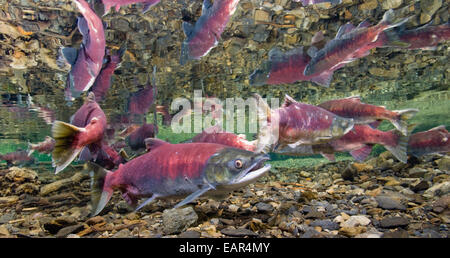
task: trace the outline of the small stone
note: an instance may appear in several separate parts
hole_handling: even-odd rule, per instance
[[[15,167],[11,167],[9,170],[9,171],[5,176],[8,180],[16,182],[33,181],[38,177],[37,173],[34,171],[30,169],[24,168]]]
[[[406,206],[405,206],[398,201],[391,198],[387,196],[383,196],[379,195],[381,196],[376,196],[375,198],[378,204],[378,207],[385,209],[391,210],[394,209],[402,210],[406,210]]]
[[[192,230],[188,230],[184,232],[183,232],[179,235],[177,236],[180,238],[200,238],[201,234],[199,232]]]
[[[86,222],[86,224],[91,225],[93,225],[101,223],[105,221],[105,219],[101,216],[94,216],[96,217],[89,218]]]
[[[0,228],[0,236],[10,236],[10,234],[7,228],[3,225],[1,225]]]
[[[84,228],[82,224],[76,224],[78,225],[74,225],[66,227],[65,227],[59,230],[57,234],[55,236],[59,238],[68,236],[70,234],[75,232],[76,233],[82,229]]]
[[[197,222],[198,216],[195,212],[193,208],[191,206],[181,209],[168,209],[164,210],[162,217],[163,221],[163,229],[164,233],[168,234],[172,234],[181,232],[185,230],[192,225]]]
[[[450,192],[450,181],[446,181],[438,184],[436,184],[426,190],[423,194],[423,196],[427,198],[431,198],[435,196],[441,196],[446,194]]]
[[[324,214],[318,211],[312,211],[308,213],[305,217],[305,218],[320,219],[325,218]]]
[[[254,19],[255,21],[270,22],[271,20],[270,15],[267,11],[258,9],[256,11],[255,9]]]
[[[403,0],[382,0],[380,4],[383,10],[394,9],[400,6],[403,2]]]
[[[249,236],[258,236],[258,234],[254,232],[247,229],[240,228],[236,229],[228,227],[230,228],[221,229],[221,233],[228,236],[240,237]]]
[[[125,32],[130,30],[129,23],[127,20],[120,18],[116,19],[113,19],[112,22],[112,28],[119,31],[123,31]]]
[[[300,238],[319,238],[323,237],[322,234],[314,229],[307,229],[304,234],[302,234]]]
[[[383,218],[380,222],[380,226],[383,228],[390,228],[403,227],[408,225],[409,224],[409,220],[405,218],[396,216],[397,217],[389,217]]]
[[[382,238],[409,238],[409,235],[407,231],[403,229],[395,229],[397,230],[385,232],[382,236]]]
[[[423,24],[429,22],[434,14],[442,5],[442,0],[421,0],[420,3],[421,10],[422,12],[420,18],[420,23]]]
[[[450,170],[450,156],[443,156],[445,157],[440,158],[442,159],[436,160],[436,165],[437,163],[438,167],[440,170],[449,172]]]
[[[258,212],[268,213],[273,211],[273,209],[274,209],[272,205],[267,203],[261,202],[260,202],[255,205],[256,209],[257,207]]]
[[[7,213],[0,216],[0,224],[3,224],[8,222],[14,219],[15,215],[15,213],[14,213],[10,212],[12,213]]]
[[[325,219],[323,220],[317,220],[313,221],[310,225],[312,227],[321,227],[322,229],[333,230],[337,230],[339,229],[339,225],[335,222],[329,219]]]
[[[348,165],[350,166],[347,166],[344,170],[341,175],[344,180],[346,180],[353,181],[355,176],[356,176],[356,172],[352,167],[352,166]]]
[[[383,233],[380,232],[375,229],[370,229],[370,230],[364,233],[360,234],[354,237],[357,238],[381,238],[383,234]]]
[[[416,178],[420,178],[424,177],[424,176],[427,172],[427,170],[425,169],[420,168],[416,167],[409,169],[408,173],[409,175],[409,177]]]
[[[385,69],[377,67],[372,67],[370,68],[369,69],[369,73],[373,75],[381,77],[394,78],[398,78],[399,74],[400,74],[400,70],[396,68]]]
[[[375,9],[378,5],[378,1],[376,0],[365,0],[363,4],[359,5],[359,9],[365,11],[371,10]]]
[[[131,236],[131,233],[129,229],[128,228],[124,228],[126,229],[123,229],[119,231],[112,236],[112,238],[126,238]]]
[[[372,165],[364,163],[355,163],[357,162],[351,164],[351,165],[358,173],[365,172],[369,172],[373,170],[375,168]]]
[[[360,234],[365,232],[366,231],[366,227],[360,226],[356,227],[341,227],[339,230],[340,233],[344,235],[349,237],[353,237]]]
[[[234,213],[235,213],[239,210],[239,206],[235,205],[236,204],[232,204],[228,206],[228,210]]]
[[[418,183],[414,185],[411,185],[411,189],[415,192],[417,192],[428,189],[429,187],[429,183],[427,181],[423,180]]]
[[[300,173],[300,177],[301,176],[306,178],[311,177],[311,173],[305,171],[301,171]]]
[[[339,225],[342,227],[352,227],[361,226],[365,226],[371,223],[371,220],[369,219],[365,216],[359,215],[354,215],[356,216],[352,216],[347,220]]]
[[[443,212],[445,210],[450,208],[450,195],[445,195],[447,196],[444,196],[435,201],[432,206],[434,212],[439,213]]]

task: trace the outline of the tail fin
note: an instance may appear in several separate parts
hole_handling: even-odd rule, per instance
[[[34,151],[33,146],[33,144],[29,142],[28,143],[28,155],[26,156],[31,156]]]
[[[55,145],[54,149],[52,153],[52,163],[55,168],[55,175],[61,171],[65,168],[72,162],[82,149],[83,148],[78,148],[73,144],[76,136],[80,133],[81,130],[82,129],[67,123],[60,121],[54,121],[52,128],[52,135],[55,140]]]
[[[255,153],[266,153],[270,152],[278,141],[278,116],[272,116],[272,111],[268,104],[263,100],[259,94],[255,93],[253,96],[257,99],[257,104],[258,124],[260,128],[257,136]]]
[[[93,163],[89,162],[88,161],[87,165],[90,177],[91,177],[91,206],[92,204],[91,216],[95,216],[101,212],[111,198],[113,191],[112,189],[105,189],[105,183],[107,175],[111,172]]]
[[[406,109],[402,110],[394,110],[393,112],[397,113],[397,116],[395,120],[394,118],[391,122],[397,130],[399,130],[403,135],[407,135],[408,133],[408,127],[407,120],[413,117],[419,110],[417,109]]]
[[[391,130],[392,133],[397,135],[398,136],[396,145],[392,146],[385,144],[384,147],[389,151],[400,161],[404,163],[407,163],[407,148],[409,137],[408,133],[406,136],[399,132],[395,130]]]
[[[122,158],[124,161],[128,161],[130,158],[129,156],[124,149],[121,149],[119,152],[119,154]]]

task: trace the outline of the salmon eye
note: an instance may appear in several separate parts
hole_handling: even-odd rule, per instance
[[[237,169],[241,169],[243,166],[243,162],[242,161],[238,159],[239,160],[235,160],[235,166]]]

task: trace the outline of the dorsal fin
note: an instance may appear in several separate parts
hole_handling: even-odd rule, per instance
[[[276,47],[272,48],[269,52],[268,54],[269,56],[269,61],[274,62],[285,62],[283,61],[289,59],[290,56],[295,55],[301,55],[303,52],[303,46],[299,46],[301,47],[294,48],[284,52],[280,48]]]
[[[357,27],[358,28],[366,28],[371,26],[371,23],[366,19],[360,23]]]
[[[356,96],[351,96],[346,98],[346,99],[357,102],[361,102],[360,96],[358,95],[354,95]]]
[[[354,25],[350,23],[347,23],[339,27],[338,31],[335,37],[336,39],[340,38],[345,34],[353,30],[355,27]]]
[[[445,125],[441,125],[436,127],[435,127],[428,130],[429,131],[443,131],[447,132]]]
[[[150,151],[159,147],[166,144],[170,144],[170,143],[160,139],[154,138],[147,138],[143,141],[145,142],[147,152],[151,152]]]
[[[287,107],[292,104],[297,103],[297,101],[288,95],[286,93],[285,97],[284,102],[282,106],[283,107]]]

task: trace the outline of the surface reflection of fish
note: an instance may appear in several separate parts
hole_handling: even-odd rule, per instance
[[[335,156],[333,155],[337,152],[349,152],[356,161],[364,161],[371,153],[373,145],[378,144],[382,145],[396,157],[399,161],[407,163],[406,148],[409,136],[405,136],[395,130],[385,132],[375,129],[368,125],[355,125],[352,130],[340,138],[332,140],[327,143],[315,145],[302,145],[293,148],[289,146],[277,150],[274,152],[286,155],[302,155],[321,154],[326,158],[332,161],[335,161]]]
[[[120,48],[118,52],[113,55],[108,55],[107,62],[101,70],[94,83],[92,87],[91,86],[91,91],[94,92],[97,103],[103,100],[112,83],[112,76],[115,70],[119,68],[122,60],[123,55],[126,49],[125,45]]]
[[[95,163],[102,167],[106,169],[112,169],[126,162],[127,160],[127,156],[123,149],[118,152],[111,146],[108,145],[104,142],[102,142],[101,147],[101,152],[100,150],[95,161]]]
[[[127,136],[125,140],[128,145],[133,150],[137,150],[146,148],[146,146],[144,140],[147,138],[151,138],[155,137],[155,135],[158,129],[156,125],[150,124],[145,123],[145,124],[140,127]]]
[[[132,93],[128,100],[127,108],[127,112],[131,114],[139,115],[146,114],[155,101],[155,97],[157,93],[157,88],[151,85],[152,84],[146,84],[148,85],[144,88],[136,92]]]
[[[8,153],[1,155],[0,153],[0,160],[2,160],[6,161],[8,166],[15,165],[19,165],[30,164],[34,162],[35,161],[34,157],[30,156],[28,156],[28,152],[23,150],[19,150],[17,151]]]
[[[186,198],[175,206],[175,208],[182,206],[202,196],[212,195],[218,197],[240,188],[255,181],[269,171],[270,165],[263,166],[264,161],[268,160],[268,156],[226,146],[218,144],[204,143],[171,144],[154,138],[151,151],[119,166],[113,173],[91,164],[92,188],[92,207],[94,215],[98,214],[104,207],[112,196],[114,190],[118,189],[122,192],[122,196],[130,205],[136,208],[139,198],[149,198],[138,206],[137,210],[156,199],[175,198]]]
[[[405,135],[407,134],[407,120],[414,116],[419,111],[416,109],[408,109],[395,111],[391,111],[382,106],[378,106],[369,104],[361,103],[360,96],[350,96],[352,97],[327,101],[320,104],[318,106],[342,117],[353,118],[355,124],[368,124],[380,120],[389,120],[395,127],[395,128]]]
[[[405,43],[405,48],[410,49],[435,50],[438,44],[450,40],[450,22],[445,23],[440,25],[432,26],[430,21],[430,23],[418,28],[407,30],[403,27],[399,27],[389,30],[385,31],[385,34],[388,40],[389,41],[399,42],[398,41]],[[397,45],[393,45],[393,47],[398,47]],[[387,46],[390,46],[388,41]]]
[[[250,76],[250,85],[260,86],[266,84],[274,85],[288,83],[293,83],[297,81],[311,81],[323,86],[329,87],[333,73],[327,71],[321,74],[314,74],[306,77],[303,73],[305,68],[311,59],[309,55],[303,51],[303,47],[299,47],[288,51],[283,52],[278,48],[274,48],[269,51],[269,60],[260,68],[255,70]]]
[[[295,2],[302,2],[303,6],[306,6],[315,4],[324,3],[328,3],[333,4],[333,5],[342,3],[342,0],[292,0]]]
[[[144,6],[143,13],[147,12],[151,7],[159,3],[161,1],[159,0],[102,0],[102,1],[104,5],[104,13],[105,15],[109,12],[112,7],[115,7],[115,11],[118,12],[122,6],[139,3],[142,3]]]
[[[200,17],[194,25],[187,22],[183,22],[183,28],[186,38],[182,44],[180,61],[181,65],[185,64],[188,60],[198,60],[209,53],[209,51],[217,45],[222,34],[230,18],[234,13],[239,2],[239,0],[217,0],[213,3],[209,0],[204,0],[203,2],[202,13]]]
[[[172,116],[169,112],[168,106],[166,105],[163,106],[159,105],[157,106],[156,107],[156,112],[162,114],[163,118],[162,123],[166,126],[170,126],[172,118]]]
[[[95,101],[95,94],[90,92],[84,103],[80,108],[73,116],[70,124],[60,121],[55,121],[52,127],[52,135],[56,142],[55,147],[52,153],[53,166],[56,166],[55,173],[59,172],[69,165],[83,149],[85,153],[84,157],[90,156],[95,160],[101,146],[100,144],[103,138],[107,123],[106,117],[103,111]]]
[[[450,133],[446,129],[444,125],[442,125],[431,129],[427,131],[415,133],[410,136],[408,144],[408,153],[417,157],[428,154],[441,153],[445,153],[450,152]]]
[[[83,41],[79,49],[65,47],[61,49],[62,54],[65,59],[71,66],[71,70],[69,73],[65,92],[66,100],[71,100],[80,96],[81,93],[88,90],[92,86],[102,67],[105,53],[105,41],[104,26],[102,21],[90,7],[88,3],[84,0],[73,0],[83,16],[78,18],[78,28],[83,37]]]
[[[36,104],[32,101],[32,98],[29,94],[28,96],[28,101],[27,99],[29,109],[34,111],[38,112],[38,116],[42,118],[47,124],[53,124],[54,121],[56,116],[54,110],[53,110],[47,106],[47,107]]]
[[[368,125],[355,125],[352,131],[349,132],[339,139],[334,140],[329,143],[334,149],[337,152],[349,152],[356,160],[361,161],[365,160],[370,153],[374,144],[379,144],[384,146],[389,151],[399,160],[404,163],[407,163],[407,159],[406,150],[409,136],[405,136],[395,130],[388,131],[386,132],[375,129]]]
[[[49,136],[46,136],[44,141],[35,144],[29,143],[28,146],[28,155],[30,156],[34,151],[38,151],[39,153],[43,153],[48,154],[52,152],[54,148],[55,144],[55,140]]]
[[[237,135],[233,133],[224,131],[221,126],[216,125],[205,130],[191,139],[191,142],[199,142],[214,143],[226,145],[232,147],[246,150],[250,151],[254,151],[256,147],[254,141],[249,141],[245,139],[245,135]]]
[[[354,124],[353,119],[349,118],[343,118],[332,113],[326,110],[316,106],[298,102],[286,94],[284,104],[278,109],[272,110],[268,116],[269,124],[261,128],[257,138],[257,152],[261,151],[261,148],[266,148],[263,145],[274,143],[281,149],[286,145],[293,147],[300,145],[307,145],[324,143],[342,136],[351,130]],[[270,140],[264,139],[264,137],[275,137],[275,140]],[[259,94],[255,96],[261,100]],[[276,123],[272,127],[271,123]],[[278,133],[278,137],[274,134]],[[267,107],[265,109],[271,109]]]
[[[358,58],[365,56],[369,54],[369,50],[375,47],[379,36],[383,31],[400,25],[407,21],[409,18],[404,19],[398,23],[392,24],[392,20],[394,15],[392,8],[391,10],[386,11],[381,21],[376,26],[369,26],[369,22],[362,22],[359,26],[355,28],[350,24],[342,26],[338,32],[336,38],[327,43],[325,47],[313,54],[313,57],[305,69],[304,74],[308,76],[325,72],[326,71],[334,71],[348,63],[353,61]]]

